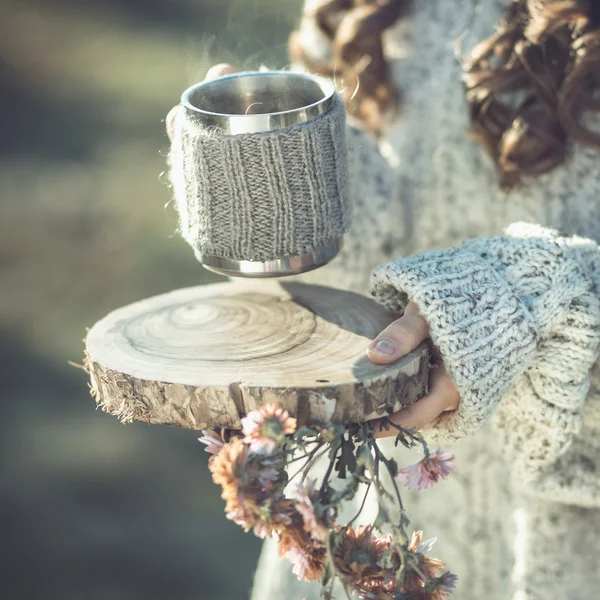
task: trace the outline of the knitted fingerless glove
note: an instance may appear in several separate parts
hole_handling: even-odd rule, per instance
[[[375,270],[371,282],[371,293],[391,310],[402,310],[409,299],[416,302],[429,325],[432,342],[437,346],[447,369],[461,394],[460,407],[454,412],[444,413],[423,431],[426,437],[442,442],[455,441],[482,428],[495,413],[493,425],[521,481],[532,480],[564,453],[581,427],[581,412],[589,387],[589,371],[597,359],[600,336],[600,303],[596,291],[600,262],[598,246],[589,240],[560,238],[555,232],[533,225],[517,224],[508,229],[504,236],[476,239],[457,249],[426,252],[392,262]]]

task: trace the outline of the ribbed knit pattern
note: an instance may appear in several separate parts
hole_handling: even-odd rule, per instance
[[[444,414],[424,431],[430,439],[444,443],[456,441],[486,425],[500,402],[494,421],[494,428],[512,468],[514,480],[521,486],[544,480],[544,473],[567,449],[582,426],[581,411],[590,388],[590,370],[597,358],[600,339],[600,303],[593,281],[587,274],[585,257],[580,250],[596,246],[591,240],[563,238],[551,230],[520,223],[509,228],[505,236],[475,239],[462,248],[427,252],[395,261],[374,271],[370,289],[377,299],[393,310],[401,310],[409,298],[417,303],[430,328],[431,339],[439,349],[445,365],[462,396],[458,411]]]
[[[338,238],[349,228],[348,179],[345,113],[341,100],[336,96],[331,110],[311,121],[275,131],[251,134],[226,135],[204,127],[184,111],[178,115],[170,160],[170,177],[174,190],[182,235],[197,253],[239,260],[266,261],[312,251]]]
[[[516,378],[530,366],[536,346],[536,324],[525,306],[491,265],[472,252],[462,249],[453,249],[445,251],[432,251],[396,261],[375,270],[371,282],[371,293],[391,310],[402,309],[409,298],[417,303],[421,313],[429,324],[431,339],[439,349],[447,370],[461,393],[460,408],[454,413],[448,413],[434,426],[427,431],[428,436],[442,442],[456,441],[486,425],[499,400]]]

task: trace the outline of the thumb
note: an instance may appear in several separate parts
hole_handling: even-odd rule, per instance
[[[429,327],[424,317],[420,315],[418,306],[413,302],[409,302],[402,317],[391,324],[370,344],[367,350],[368,357],[377,364],[389,364],[401,358],[419,346],[429,335]]]

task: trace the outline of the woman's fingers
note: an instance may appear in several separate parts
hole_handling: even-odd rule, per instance
[[[226,63],[222,63],[213,66],[209,69],[204,80],[212,80],[227,75],[233,74],[237,72],[236,68],[230,64]],[[166,118],[166,128],[169,139],[172,143],[174,137],[175,127],[175,122],[179,111],[182,105],[175,105],[169,112]]]
[[[436,419],[443,412],[454,410],[458,408],[460,400],[460,395],[454,383],[443,367],[437,367],[432,370],[430,378],[430,391],[429,395],[393,414],[388,417],[391,422],[401,426],[406,429],[414,429],[419,430]],[[384,430],[378,433],[376,437],[388,437],[397,435],[397,431],[392,427],[388,431]],[[379,430],[380,420],[373,421]]]
[[[429,336],[429,328],[427,322],[419,313],[418,306],[413,302],[409,302],[406,307],[404,315],[386,328],[368,347],[367,354],[372,361],[378,364],[385,364],[392,363],[413,350]]]
[[[173,141],[175,130],[175,122],[181,105],[175,105],[169,112],[167,116],[165,121],[167,134],[171,142]]]
[[[386,328],[368,347],[367,354],[372,361],[378,364],[385,364],[392,363],[413,350],[423,342],[429,335],[429,328],[425,319],[420,315],[418,307],[414,302],[409,302],[406,307],[404,315]],[[414,429],[419,430],[436,419],[442,412],[454,410],[459,407],[460,395],[454,383],[443,367],[439,366],[433,369],[430,376],[430,392],[427,396],[408,406],[388,417],[391,422],[401,426],[406,429]],[[382,430],[377,437],[385,437],[394,436],[398,433],[392,428],[388,431]],[[379,426],[380,420],[373,421]]]
[[[237,69],[229,63],[221,63],[211,67],[208,71],[206,75],[205,80],[210,80],[214,79],[228,75],[237,73]]]

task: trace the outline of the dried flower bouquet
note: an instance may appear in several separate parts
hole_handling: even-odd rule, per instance
[[[204,431],[201,440],[210,454],[209,466],[214,482],[221,486],[227,517],[262,539],[277,534],[279,554],[289,559],[298,578],[308,581],[321,580],[323,598],[330,600],[335,580],[339,580],[349,599],[353,593],[363,600],[443,600],[451,595],[457,579],[441,561],[426,555],[436,539],[422,541],[422,531],[407,533],[408,520],[401,496],[399,481],[408,488],[422,490],[447,477],[454,468],[452,455],[441,450],[430,452],[423,437],[413,430],[406,430],[386,419],[381,420],[379,428],[397,430],[396,443],[409,448],[421,444],[425,456],[418,464],[399,469],[395,460],[386,457],[377,445],[375,424],[331,424],[297,428],[296,421],[279,405],[268,405],[248,414],[242,421],[242,431]],[[371,487],[377,496],[379,512],[373,524],[352,527],[362,512]],[[337,518],[342,504],[354,498],[359,491],[364,494],[359,510],[346,525],[337,524]],[[329,460],[325,474],[320,481],[311,477],[313,466],[323,456]],[[385,488],[380,475],[385,468],[390,477],[391,490]],[[337,477],[334,487],[332,480],[334,473]]]

